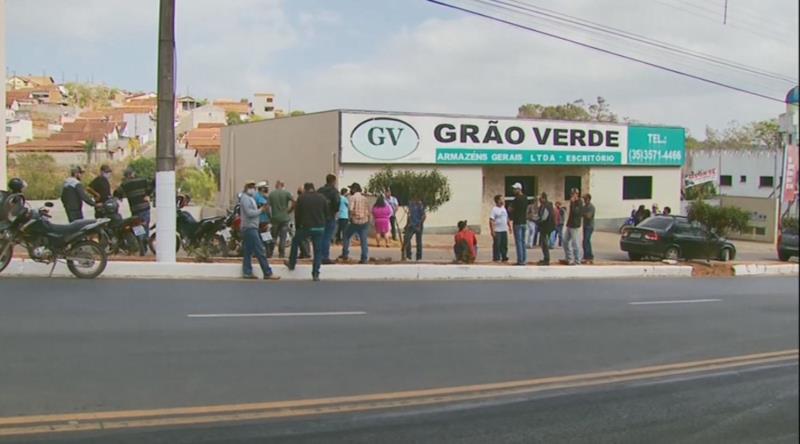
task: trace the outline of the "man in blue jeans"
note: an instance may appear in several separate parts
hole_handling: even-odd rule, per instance
[[[419,196],[414,195],[411,199],[408,206],[408,220],[404,232],[404,249],[403,253],[407,260],[411,260],[411,237],[414,236],[416,241],[416,261],[422,260],[423,245],[422,240],[424,224],[426,217],[426,210],[424,205]]]
[[[595,208],[591,201],[591,194],[587,193],[583,195],[584,204],[582,209],[583,227],[583,259],[580,263],[588,264],[592,264],[594,259],[591,241],[594,228]]]
[[[242,277],[245,279],[257,279],[253,274],[252,263],[252,256],[255,255],[258,261],[262,271],[264,279],[277,279],[277,277],[273,277],[273,273],[267,261],[264,246],[259,233],[259,221],[261,213],[269,210],[266,206],[259,209],[254,198],[256,194],[256,185],[254,181],[250,181],[245,184],[244,191],[240,198],[240,207],[241,227],[243,243]]]
[[[318,190],[318,193],[326,198],[328,202],[328,211],[320,246],[321,254],[321,259],[323,264],[332,264],[333,262],[330,258],[330,249],[337,226],[337,222],[336,215],[339,209],[340,203],[340,194],[336,187],[337,177],[331,173],[326,176],[326,184]]]
[[[298,254],[298,250],[303,242],[310,238],[313,248],[313,256],[312,277],[313,281],[319,281],[320,271],[322,260],[323,247],[322,243],[330,211],[330,202],[320,193],[316,192],[312,183],[304,183],[303,192],[298,198],[295,209],[296,233],[292,240],[289,259],[285,264],[289,270],[295,270]]]
[[[527,252],[526,248],[525,237],[527,230],[527,220],[528,200],[524,192],[521,184],[517,182],[512,185],[515,197],[511,204],[510,218],[513,223],[516,257],[517,258],[516,265],[527,265]]]
[[[354,183],[350,186],[349,207],[350,222],[345,231],[341,259],[345,260],[349,260],[349,254],[350,242],[353,235],[357,235],[361,244],[361,254],[360,263],[364,264],[368,263],[368,235],[370,215],[370,210],[368,202],[365,196],[363,196],[361,187],[359,183]]]

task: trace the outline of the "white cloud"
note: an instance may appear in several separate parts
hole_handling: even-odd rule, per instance
[[[402,31],[381,46],[377,53],[364,57],[361,61],[338,64],[307,77],[294,87],[299,104],[309,109],[346,107],[393,110],[513,115],[520,104],[527,102],[554,104],[581,98],[590,100],[599,95],[605,96],[617,113],[644,121],[688,126],[695,134],[702,134],[705,125],[722,126],[731,120],[747,121],[774,117],[783,111],[782,104],[767,101],[667,73],[501,24],[466,16],[451,19],[426,21],[412,29]],[[646,27],[648,36],[797,77],[797,45],[781,45],[753,38],[749,33],[721,31],[701,18],[685,19],[680,12],[632,1],[611,10],[596,2],[569,2],[572,9],[565,12],[619,26],[637,23]],[[709,68],[696,72],[752,87],[761,82],[729,71]],[[672,66],[696,67],[698,63],[664,55],[655,60]],[[630,50],[630,46],[595,37],[592,42],[609,48]],[[653,59],[654,52],[645,48],[637,50],[637,56]],[[772,96],[782,97],[782,87],[770,82]],[[531,22],[537,26],[549,26],[540,22]]]

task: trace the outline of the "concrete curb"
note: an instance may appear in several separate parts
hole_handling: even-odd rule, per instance
[[[779,264],[775,265],[759,264],[741,264],[733,266],[734,276],[766,276],[789,275],[797,275],[800,270],[800,265],[796,264]]]
[[[516,267],[512,266],[407,264],[393,265],[328,265],[322,267],[322,279],[332,281],[390,281],[471,280],[510,280],[577,279],[644,277],[692,277],[692,266],[644,265],[586,265],[574,267],[564,266],[541,267],[537,266]],[[241,264],[207,263],[185,263],[163,264],[152,262],[128,262],[110,261],[101,278],[184,279],[238,279],[241,274]],[[50,270],[49,266],[26,259],[13,259],[6,270],[0,275],[34,277],[47,276]],[[290,271],[284,266],[275,264],[272,270],[283,280],[310,280],[311,266],[304,264],[298,265],[295,271]],[[64,263],[58,263],[52,276],[65,277],[72,276]],[[256,272],[260,274],[256,265]]]

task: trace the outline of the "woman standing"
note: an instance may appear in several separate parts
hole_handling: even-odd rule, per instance
[[[377,200],[372,210],[376,232],[377,246],[381,247],[381,239],[384,239],[387,249],[389,246],[389,238],[387,236],[391,229],[391,223],[390,221],[393,214],[391,206],[387,204],[383,195],[378,195]]]

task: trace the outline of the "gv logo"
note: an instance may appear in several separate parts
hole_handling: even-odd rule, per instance
[[[391,118],[372,118],[362,122],[354,128],[351,134],[351,144],[355,150],[365,156],[375,160],[397,160],[403,158],[417,150],[419,143],[419,136],[416,130],[410,125],[402,120]]]

